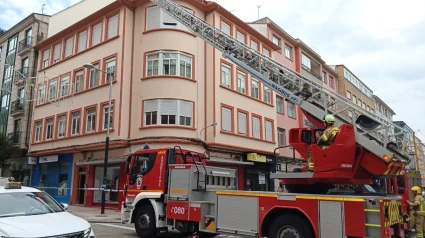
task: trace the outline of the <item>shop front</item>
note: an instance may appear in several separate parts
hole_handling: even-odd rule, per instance
[[[42,156],[37,158],[33,167],[33,171],[32,176],[31,185],[45,191],[58,201],[58,202],[63,203],[70,203],[72,174],[73,154],[61,154],[57,155]]]
[[[276,160],[272,157],[268,157],[264,155],[260,155],[256,153],[248,153],[245,160],[254,164],[250,166],[245,166],[244,173],[244,190],[249,191],[275,191],[275,180],[270,178],[270,174],[276,172],[276,170],[280,170],[280,164],[276,164]]]
[[[20,182],[22,182],[23,187],[24,186],[29,186],[30,184],[31,169],[31,165],[27,163],[29,162],[27,158],[13,158],[8,161],[8,162],[4,169],[3,176],[4,177],[13,177],[15,181]]]

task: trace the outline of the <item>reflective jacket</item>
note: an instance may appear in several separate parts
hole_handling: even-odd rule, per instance
[[[415,212],[415,215],[425,215],[424,204],[424,199],[421,195],[417,194],[419,195],[415,195],[415,199],[412,203],[413,208]]]
[[[335,126],[332,126],[327,128],[326,129],[320,138],[319,137],[318,144],[323,147],[321,148],[326,148],[333,143],[336,136],[339,130],[339,128]]]

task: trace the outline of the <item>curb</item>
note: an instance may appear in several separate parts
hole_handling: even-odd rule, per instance
[[[110,223],[121,224],[121,222],[119,221],[113,221],[97,220],[91,220],[85,219],[87,222],[92,223]]]

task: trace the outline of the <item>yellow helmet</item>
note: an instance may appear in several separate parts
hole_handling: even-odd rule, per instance
[[[327,123],[335,123],[336,119],[335,118],[332,114],[329,114],[324,117],[324,121]]]
[[[411,189],[412,192],[416,194],[421,194],[421,188],[418,186],[413,186]]]

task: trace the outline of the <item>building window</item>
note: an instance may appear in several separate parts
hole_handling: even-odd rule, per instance
[[[233,110],[231,109],[226,107],[222,107],[221,111],[222,115],[222,130],[225,131],[230,132],[232,131],[233,117],[232,118]]]
[[[69,75],[64,77],[61,80],[60,91],[61,97],[65,97],[69,95],[70,81],[70,77]]]
[[[60,138],[65,137],[66,133],[66,117],[65,115],[58,117],[58,138]]]
[[[57,93],[57,80],[54,80],[50,82],[49,87],[49,101],[52,101],[56,99]]]
[[[329,86],[332,88],[334,88],[334,78],[333,77],[329,77]]]
[[[278,96],[276,96],[276,109],[277,113],[284,114],[284,99],[282,97]]]
[[[237,86],[238,84],[238,92],[245,94],[246,92],[246,74],[238,71]]]
[[[270,51],[264,48],[263,47],[263,51],[262,51],[264,55],[267,55],[265,56],[270,57]]]
[[[371,110],[370,106],[367,106],[367,110],[370,111]]]
[[[327,81],[327,74],[324,70],[323,72],[323,81],[326,85]]]
[[[288,113],[288,117],[295,118],[296,118],[296,114],[295,105],[294,103],[288,101],[287,103]]]
[[[99,64],[97,64],[93,65],[94,68],[90,70],[89,87],[90,88],[91,88],[95,87],[99,85]]]
[[[292,47],[286,44],[285,45],[285,57],[291,60],[292,60]]]
[[[43,53],[43,68],[45,68],[49,66],[49,60],[50,62],[49,58],[50,54],[50,50],[45,50]]]
[[[53,119],[48,119],[46,122],[46,140],[51,140],[53,137]]]
[[[187,78],[192,78],[192,63],[193,57],[191,56],[180,53],[175,53],[162,52],[158,53],[150,54],[146,56],[147,65],[146,74],[148,77],[153,76],[162,75],[179,76]]]
[[[192,123],[193,113],[193,102],[181,100],[158,99],[154,100],[148,100],[144,101],[144,126],[157,125],[176,125],[192,127]]]
[[[222,63],[221,68],[222,73],[221,76],[221,82],[223,86],[231,88],[231,67],[227,65]]]
[[[72,113],[72,118],[71,131],[71,135],[79,135],[81,123],[80,124],[81,120],[80,112],[76,112]]]
[[[244,44],[245,44],[245,35],[238,31],[237,32],[237,40]]]
[[[305,55],[303,53],[302,55],[302,65],[304,66],[309,70],[311,70],[311,59]]]
[[[272,41],[275,45],[280,46],[281,46],[281,39],[274,35],[272,37]]]
[[[271,92],[269,87],[265,86],[264,87],[263,91],[264,97],[264,102],[269,103],[271,103]]]
[[[285,146],[286,142],[286,140],[285,129],[279,128],[277,128],[278,146]]]
[[[107,60],[105,66],[106,70],[105,79],[105,83],[109,83],[110,81],[108,80],[113,80],[114,76],[115,78],[116,64],[116,59],[115,58]]]
[[[86,31],[80,32],[78,35],[78,47],[77,52],[80,52],[86,49],[87,47],[87,29]]]
[[[95,108],[91,108],[86,111],[86,131],[87,133],[92,132],[94,132],[96,127],[96,110]]]
[[[108,124],[108,116],[109,110],[109,105],[105,105],[104,107],[103,105],[103,128],[101,129],[106,130],[107,130]],[[109,128],[112,129],[113,127],[113,115],[114,105],[111,105],[111,111]]]
[[[107,38],[108,39],[112,38],[113,37],[118,35],[118,15],[116,15],[114,16],[109,18],[108,21]]]
[[[146,31],[154,29],[163,28],[171,28],[178,29],[187,30],[187,27],[180,23],[172,17],[157,6],[153,6],[155,7],[148,7],[146,10]]]
[[[366,105],[363,101],[362,103],[362,107],[365,109],[366,109]],[[386,113],[385,112],[385,114],[386,114]]]
[[[67,39],[65,43],[65,57],[69,57],[70,56],[73,54],[73,49],[74,39],[75,38],[71,37]]]
[[[353,95],[353,99],[352,99],[354,104],[357,104],[357,97]]]
[[[231,36],[231,29],[230,25],[223,21],[221,21],[221,28],[222,32],[226,33],[227,35]]]
[[[60,60],[61,56],[61,52],[62,48],[61,46],[62,46],[60,42],[59,44],[55,45],[54,48],[53,59],[53,63],[57,63]]]
[[[100,43],[102,39],[102,22],[100,22],[92,27],[92,36],[91,44],[92,46],[96,45]]]
[[[37,142],[41,141],[42,129],[42,122],[40,121],[41,122],[37,122],[35,128],[35,139],[34,137],[35,142]]]
[[[255,138],[260,139],[261,137],[261,119],[259,117],[253,116],[252,121],[252,136]]]
[[[77,93],[83,91],[84,87],[84,71],[82,70],[75,73],[75,93]]]
[[[254,50],[258,51],[258,43],[252,40],[251,39],[251,43],[250,44],[252,49],[256,49]]]
[[[259,81],[257,79],[251,78],[251,96],[254,98],[258,99],[259,97]]]
[[[238,133],[243,135],[247,135],[247,117],[248,117],[247,113],[243,112],[238,112]]]
[[[268,141],[273,141],[273,125],[272,121],[266,120],[265,121],[265,139]]]
[[[38,92],[38,103],[39,105],[44,103],[45,95],[45,85],[39,85]]]
[[[346,94],[347,99],[351,100],[351,92],[349,91],[347,91]]]

